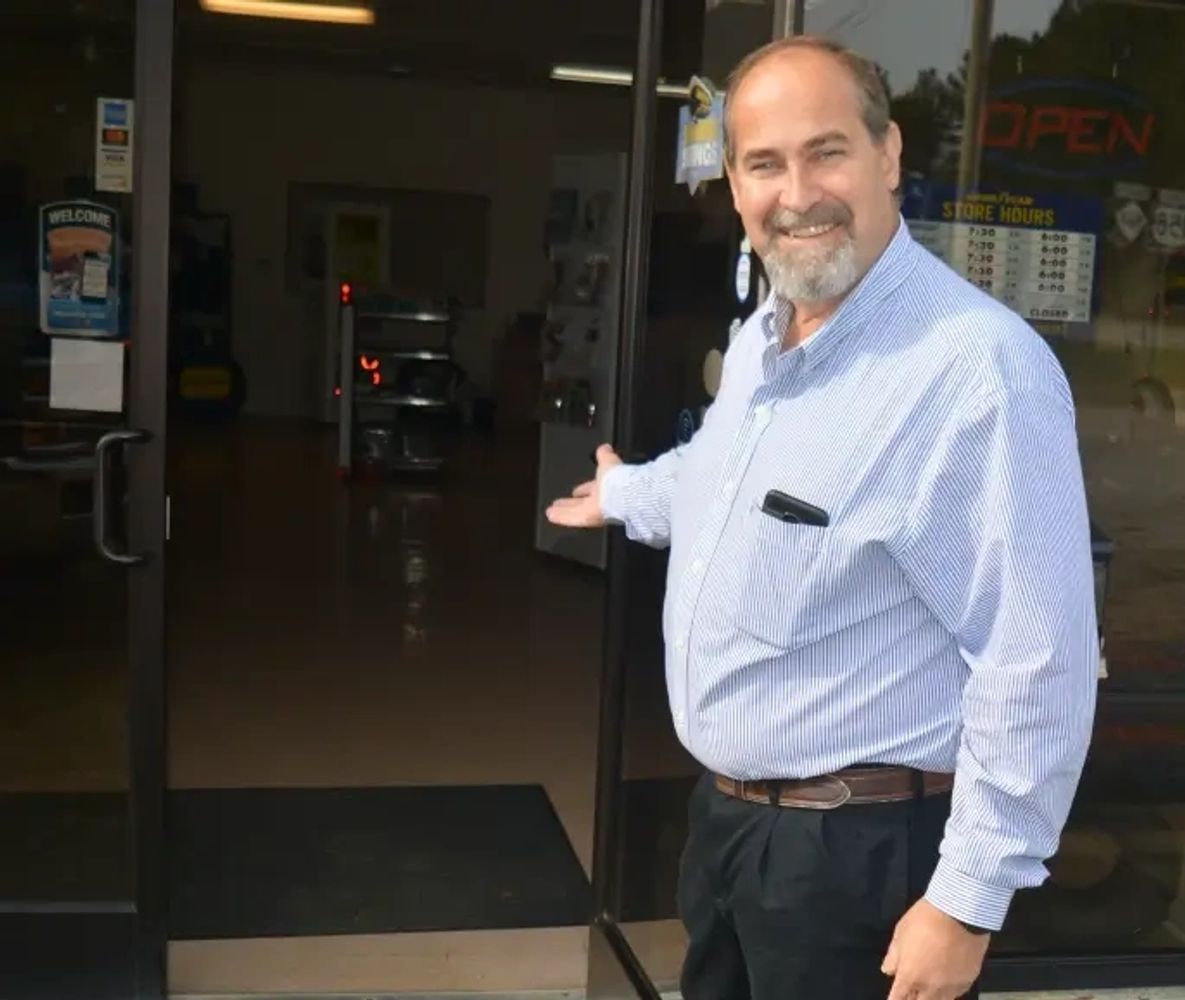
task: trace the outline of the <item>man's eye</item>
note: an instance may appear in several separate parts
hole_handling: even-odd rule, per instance
[[[820,151],[816,154],[817,158],[825,160],[836,158],[842,155],[842,150],[836,149],[826,149]]]

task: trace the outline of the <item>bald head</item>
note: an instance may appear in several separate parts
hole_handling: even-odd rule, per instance
[[[774,60],[791,58],[799,54],[832,59],[848,78],[864,124],[874,141],[883,141],[891,120],[889,98],[877,64],[841,44],[820,36],[798,35],[776,40],[750,53],[740,61],[729,76],[725,97],[725,158],[730,163],[734,161],[735,147],[733,139],[732,111],[738,92],[752,72]]]

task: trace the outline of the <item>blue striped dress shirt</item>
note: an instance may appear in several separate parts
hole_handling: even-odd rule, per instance
[[[884,254],[831,318],[807,341],[787,351],[780,345],[791,307],[772,298],[748,320],[727,352],[721,388],[693,441],[647,464],[617,467],[604,479],[603,514],[640,543],[671,547],[663,619],[667,683],[674,726],[683,744],[706,768],[739,779],[815,777],[860,763],[892,764],[956,773],[955,793],[940,860],[926,894],[932,904],[962,921],[997,930],[1016,890],[1043,882],[1074,794],[1091,734],[1099,659],[1089,529],[1071,393],[1053,352],[1020,317],[971,285],[914,241],[903,221]],[[764,495],[775,488],[828,511],[830,527],[783,523],[760,511]]]

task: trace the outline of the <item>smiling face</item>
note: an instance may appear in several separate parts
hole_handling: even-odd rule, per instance
[[[798,304],[840,299],[864,276],[890,241],[899,221],[895,194],[900,174],[901,135],[893,122],[878,140],[865,124],[860,91],[849,69],[833,54],[804,48],[780,51],[757,63],[741,80],[729,103],[730,156],[728,171],[734,202],[750,241],[763,262],[775,293]]]

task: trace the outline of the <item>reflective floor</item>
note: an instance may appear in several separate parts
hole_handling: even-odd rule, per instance
[[[438,488],[340,484],[335,479],[329,436],[309,429],[276,423],[181,437],[173,448],[174,485],[170,649],[171,776],[175,787],[540,782],[546,787],[582,860],[589,857],[602,602],[600,575],[549,560],[532,550],[535,485],[532,447],[526,440],[502,447],[474,441]]]
[[[313,428],[280,423],[242,426],[230,433],[186,432],[173,445],[174,535],[170,635],[171,775],[176,787],[358,786],[542,784],[583,866],[590,866],[602,596],[600,575],[534,553],[535,451],[532,440],[467,440],[439,484],[340,484],[334,474],[331,437]],[[566,989],[583,986],[587,934],[581,926],[545,929],[174,942],[170,956],[172,988],[185,991]]]

